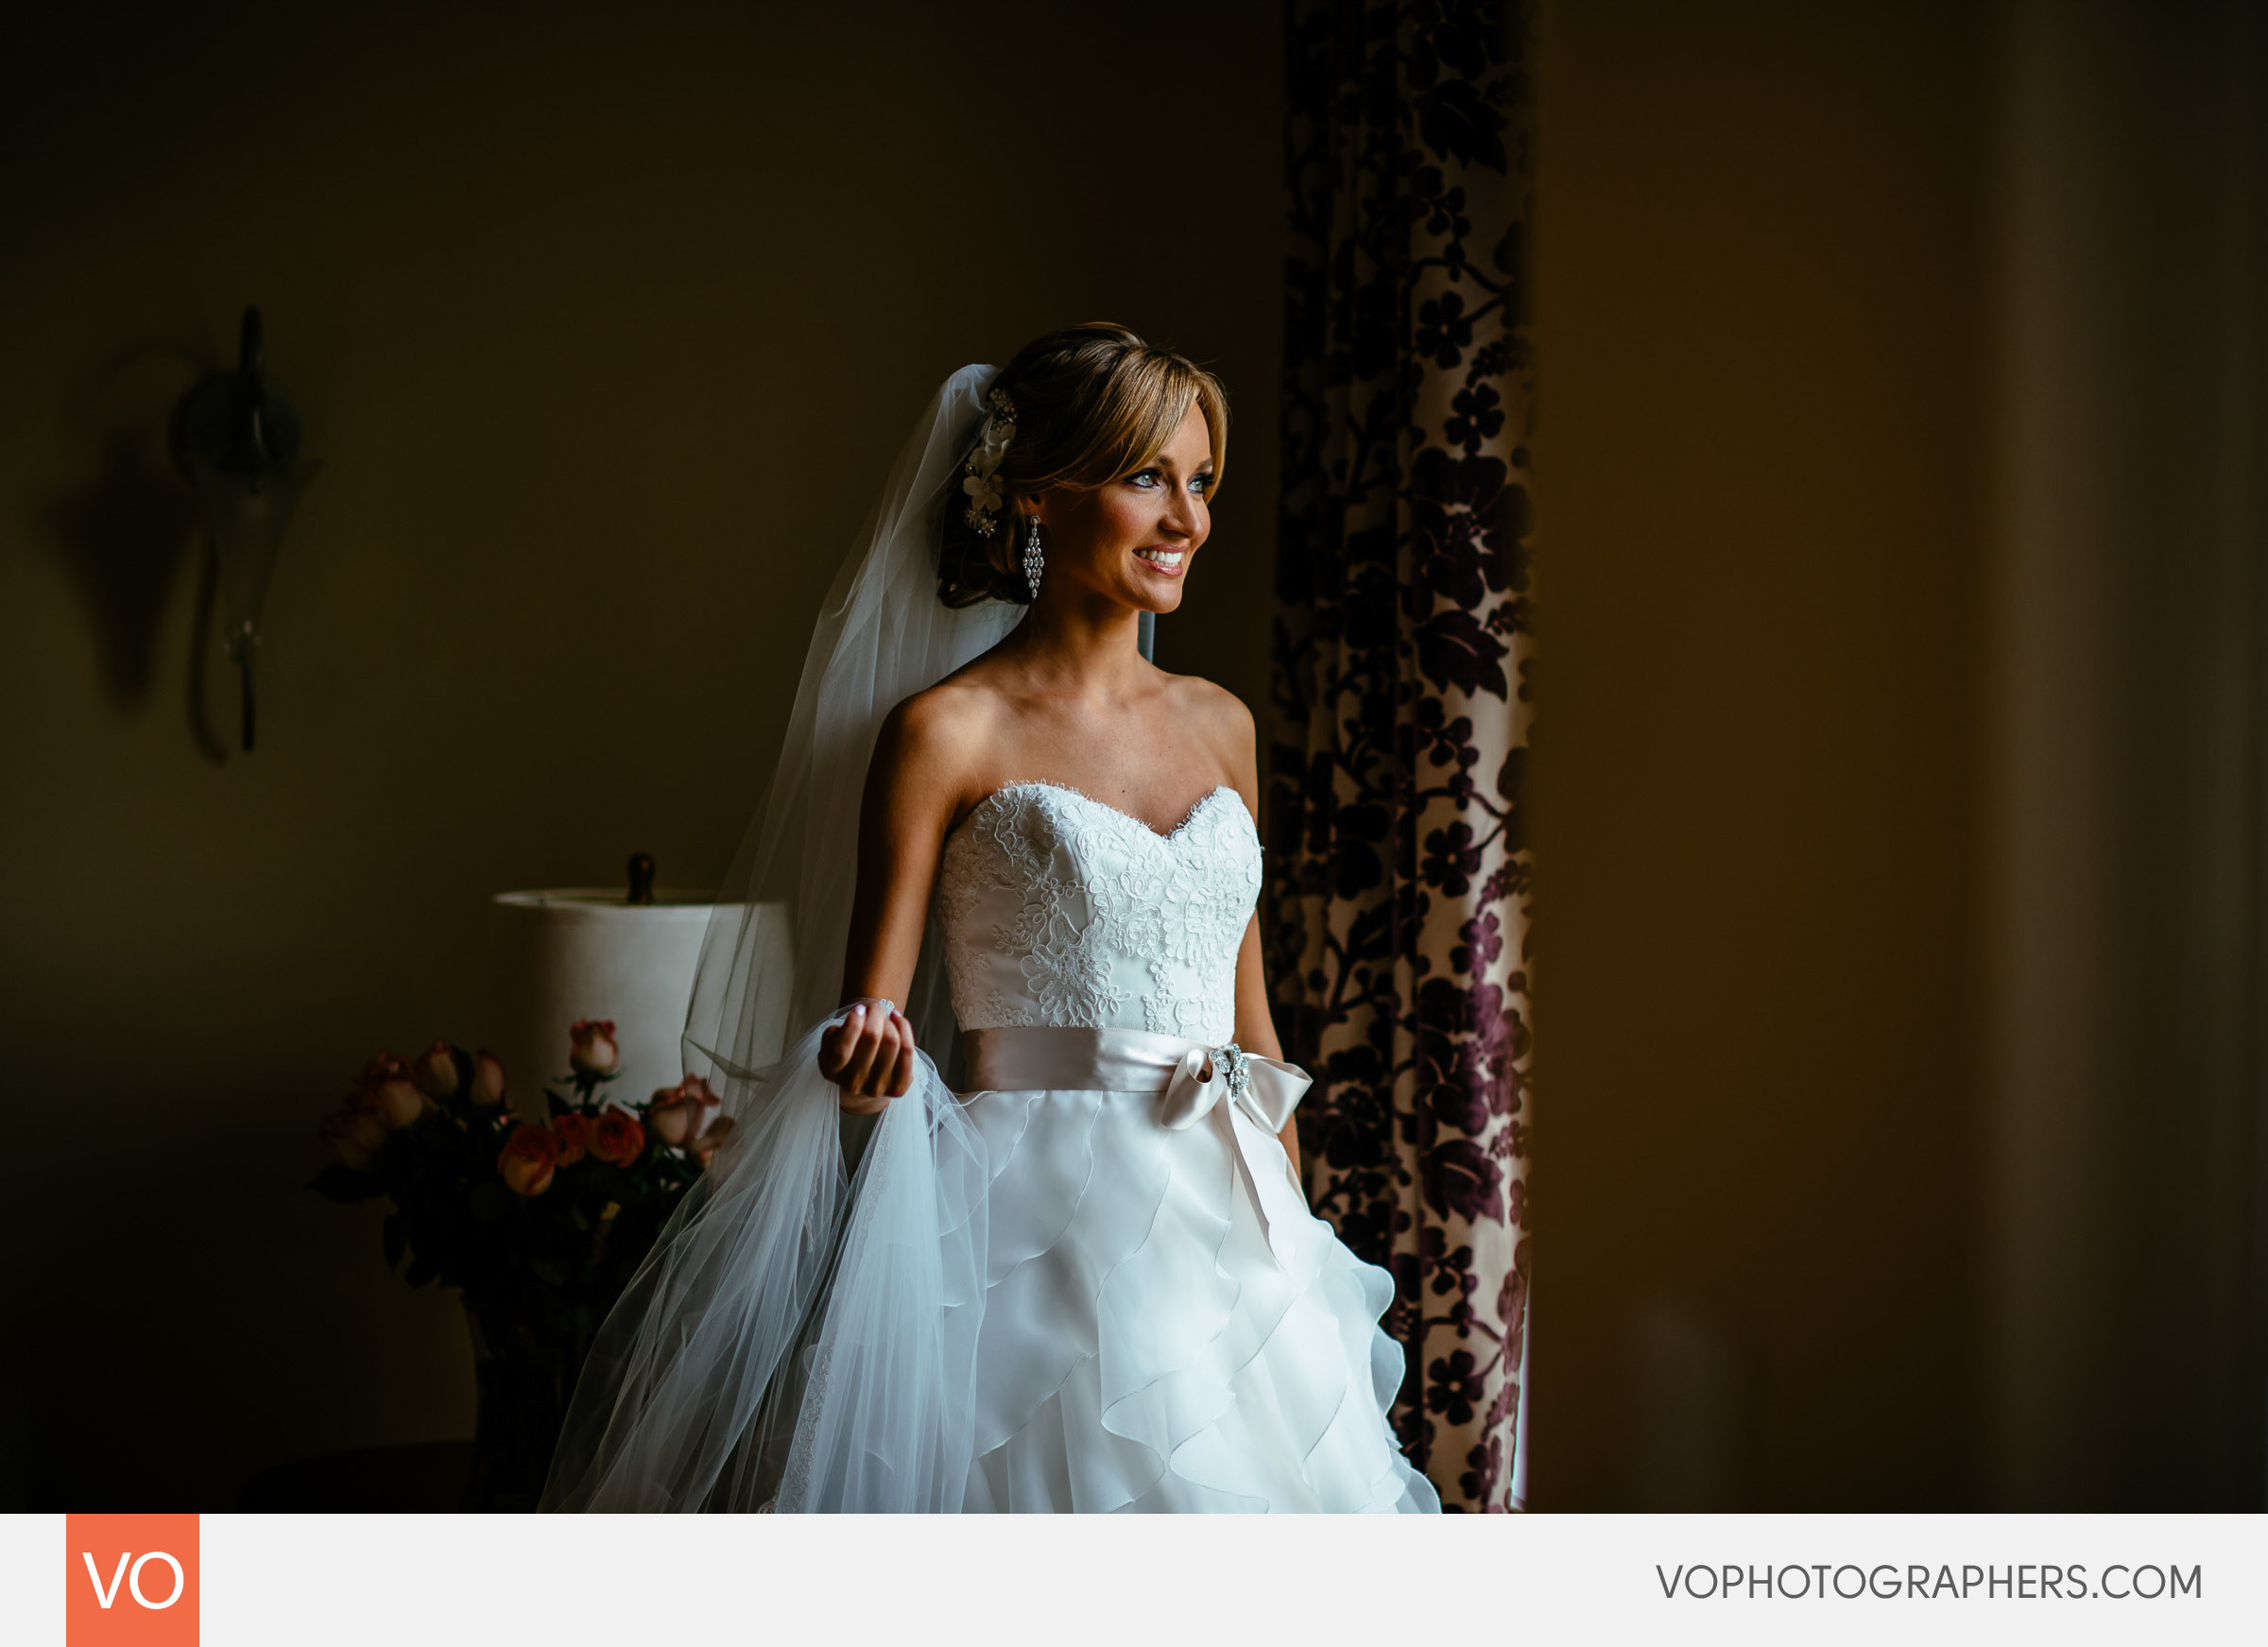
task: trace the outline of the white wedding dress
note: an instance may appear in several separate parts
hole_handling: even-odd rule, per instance
[[[1402,1456],[1384,1415],[1403,1375],[1400,1349],[1377,1328],[1393,1286],[1310,1213],[1276,1137],[1308,1082],[1296,1069],[1232,1051],[1236,958],[1263,880],[1256,827],[1235,791],[1216,788],[1168,835],[1080,793],[1040,781],[1012,784],[983,799],[944,843],[928,944],[906,1006],[923,1039],[911,1089],[870,1122],[845,1117],[816,1056],[836,1007],[856,884],[860,799],[883,716],[1001,640],[1022,612],[1000,602],[946,609],[936,594],[936,522],[975,441],[993,369],[970,366],[949,378],[921,415],[820,611],[774,778],[709,932],[687,1021],[686,1067],[714,1083],[733,1128],[594,1337],[541,1498],[545,1509],[854,1511],[1438,1511],[1437,1494]]]
[[[1433,1488],[1405,1462],[1383,1415],[1403,1374],[1401,1350],[1375,1324],[1393,1295],[1390,1277],[1355,1258],[1308,1209],[1277,1137],[1235,1102],[1218,1102],[1192,1125],[1168,1127],[1155,1084],[1144,1089],[976,1089],[963,1100],[989,1158],[988,1294],[976,1344],[977,1425],[968,1510],[1414,1511],[1438,1509]],[[1171,835],[1065,787],[1022,782],[982,801],[945,845],[936,907],[956,1015],[971,1035],[972,1076],[985,1077],[987,1032],[1030,1028],[1118,1030],[1214,1048],[1233,1038],[1235,959],[1261,884],[1261,844],[1237,792],[1214,789]]]

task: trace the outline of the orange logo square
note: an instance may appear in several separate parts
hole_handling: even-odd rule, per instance
[[[193,1514],[66,1515],[66,1647],[197,1647],[199,1638],[198,1517]]]

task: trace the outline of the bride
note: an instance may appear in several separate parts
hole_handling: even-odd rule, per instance
[[[1225,461],[1226,397],[1211,374],[1118,327],[1094,323],[1040,337],[999,371],[968,367],[940,388],[821,612],[777,774],[705,949],[687,1032],[688,1060],[720,1089],[730,1132],[595,1340],[552,1467],[545,1508],[1007,1511],[1437,1511],[1438,1497],[1403,1458],[1383,1415],[1402,1377],[1401,1352],[1376,1326],[1393,1287],[1311,1214],[1298,1183],[1296,1105],[1309,1079],[1280,1059],[1267,1007],[1254,909],[1262,876],[1252,716],[1224,689],[1155,668],[1137,648],[1139,614],[1178,609]]]

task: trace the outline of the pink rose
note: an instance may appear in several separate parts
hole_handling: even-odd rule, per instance
[[[515,1193],[528,1198],[541,1193],[550,1186],[558,1162],[558,1142],[549,1128],[525,1123],[516,1127],[499,1156],[498,1167],[508,1188]]]
[[[689,1074],[678,1088],[656,1090],[645,1111],[644,1122],[664,1147],[680,1148],[699,1135],[710,1109],[720,1102],[700,1076]]]
[[[578,1111],[567,1111],[553,1118],[550,1128],[558,1147],[558,1164],[563,1168],[581,1159],[590,1147],[591,1126],[589,1119]]]
[[[407,1127],[423,1114],[431,1102],[412,1080],[397,1076],[382,1081],[369,1094],[369,1106],[394,1128]]]
[[[615,1025],[613,1021],[576,1021],[571,1027],[571,1065],[576,1072],[594,1075],[610,1075],[616,1071],[619,1061],[619,1048],[614,1038]]]
[[[712,1159],[732,1132],[734,1124],[730,1117],[719,1117],[688,1146],[689,1152],[703,1168],[707,1168]]]
[[[593,1124],[589,1147],[593,1158],[627,1166],[637,1160],[644,1150],[645,1129],[638,1120],[620,1107],[609,1105],[598,1116]]]
[[[414,1067],[414,1078],[417,1085],[425,1094],[436,1099],[447,1098],[457,1090],[461,1077],[454,1052],[444,1039],[437,1039]]]
[[[474,1074],[469,1094],[472,1103],[483,1107],[493,1107],[504,1099],[506,1089],[505,1072],[500,1061],[484,1048],[477,1055]]]

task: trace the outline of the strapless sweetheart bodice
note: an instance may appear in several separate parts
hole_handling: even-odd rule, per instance
[[[1253,821],[1236,790],[1222,785],[1203,797],[1170,835],[1078,791],[1051,783],[1026,782],[1004,786],[978,804],[945,843],[935,903],[954,1008],[963,1030],[1022,1026],[1140,1029],[1218,1045],[1234,1036],[1236,958],[1262,884],[1262,849]]]

